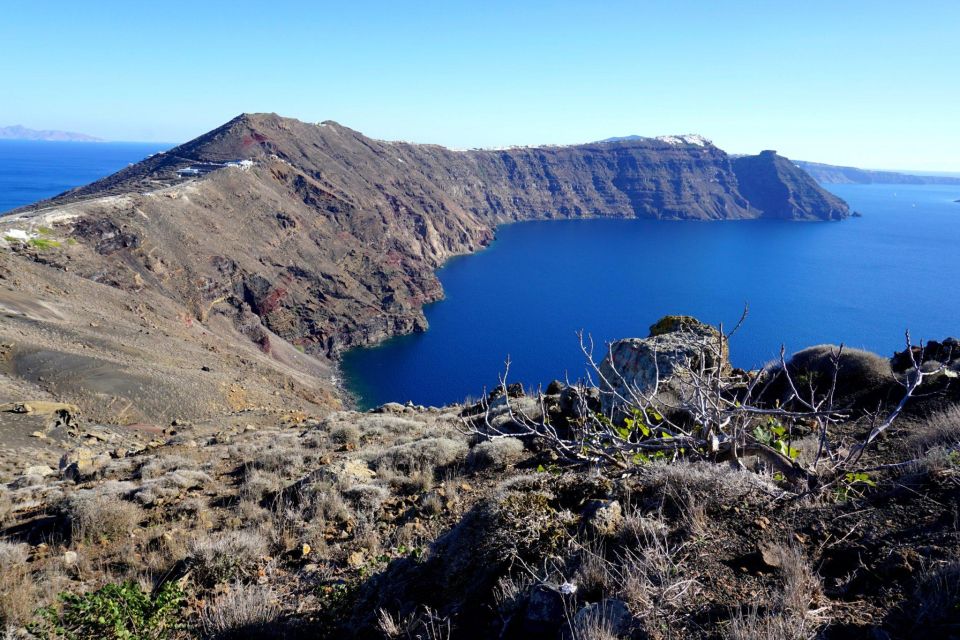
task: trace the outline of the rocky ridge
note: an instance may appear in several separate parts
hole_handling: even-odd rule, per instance
[[[334,393],[329,374],[316,378],[341,351],[427,328],[421,307],[444,296],[434,270],[452,256],[478,251],[491,241],[497,224],[523,220],[604,216],[710,220],[767,218],[838,220],[848,214],[846,204],[819,188],[808,176],[781,157],[766,153],[753,162],[733,158],[701,137],[681,136],[558,147],[457,151],[437,146],[375,140],[333,122],[310,124],[269,114],[242,115],[221,127],[165,153],[156,154],[109,177],[4,217],[0,224],[3,263],[12,275],[5,282],[19,300],[34,294],[39,302],[56,308],[63,303],[37,283],[57,281],[56,292],[89,291],[89,297],[75,301],[89,315],[106,314],[163,329],[141,334],[165,359],[198,329],[225,343],[207,357],[215,371],[229,370],[252,349],[267,357],[268,367],[300,380],[284,387],[303,401],[327,403]],[[63,354],[73,315],[37,324],[35,313],[17,336],[0,334],[12,343],[44,344],[44,350]],[[143,319],[150,310],[118,302],[124,295],[151,301],[149,309],[166,308],[163,321]],[[251,385],[251,381],[219,380],[220,388]],[[107,359],[121,348],[104,348],[97,355]],[[122,388],[125,400],[141,403]]]

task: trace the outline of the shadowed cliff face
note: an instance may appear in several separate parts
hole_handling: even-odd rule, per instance
[[[57,235],[74,239],[33,258],[78,277],[132,292],[150,291],[174,301],[201,324],[223,315],[263,352],[281,358],[288,342],[310,353],[332,356],[345,349],[426,328],[422,306],[443,296],[434,270],[451,256],[476,251],[491,242],[496,224],[521,220],[599,216],[715,220],[763,218],[832,219],[846,216],[846,205],[821,189],[787,160],[763,157],[756,167],[696,138],[642,139],[575,146],[458,151],[436,146],[374,140],[335,123],[309,124],[272,115],[244,115],[207,134],[94,183],[6,217],[5,224],[52,224]]]
[[[837,220],[849,216],[849,208],[843,200],[824,191],[810,176],[787,159],[777,155],[774,151],[763,151],[759,155],[738,157],[733,160],[733,166],[738,178],[740,190],[753,205],[764,212],[764,217],[797,220]]]

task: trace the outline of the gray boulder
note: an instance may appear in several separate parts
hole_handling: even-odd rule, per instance
[[[595,499],[587,502],[583,512],[583,522],[594,534],[604,537],[609,537],[617,534],[624,520],[622,507],[617,500],[603,500]]]
[[[730,369],[728,348],[717,329],[688,316],[666,316],[650,327],[650,337],[621,339],[611,344],[608,353],[599,366],[602,412],[617,419],[625,399],[629,400],[633,394],[650,392],[659,378],[661,392],[676,391],[682,381],[681,373],[689,368],[697,368],[702,364],[709,369],[718,367]]]
[[[106,453],[98,454],[86,447],[79,447],[64,453],[59,463],[59,470],[62,477],[77,483],[94,478],[97,474],[111,459],[110,455]]]

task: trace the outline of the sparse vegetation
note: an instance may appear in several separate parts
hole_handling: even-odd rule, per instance
[[[924,386],[915,412],[907,405],[902,422],[878,436],[883,446],[865,448],[856,466],[838,466],[833,476],[823,470],[846,459],[837,449],[817,457],[824,423],[831,443],[853,450],[890,412],[849,415],[831,412],[829,421],[765,414],[739,427],[751,438],[823,483],[802,484],[754,453],[638,449],[644,457],[576,459],[535,433],[518,439],[526,424],[547,424],[568,442],[587,419],[608,434],[629,425],[629,435],[583,441],[585,447],[669,441],[654,429],[681,418],[645,410],[626,412],[620,425],[602,415],[596,390],[558,383],[545,397],[518,396],[519,388],[500,389],[475,405],[434,410],[388,407],[377,413],[342,412],[272,424],[245,412],[240,426],[177,426],[178,433],[145,448],[103,457],[103,466],[78,484],[37,469],[5,487],[8,541],[0,547],[0,615],[11,630],[32,626],[49,637],[81,637],[92,629],[108,637],[355,637],[522,637],[527,632],[555,638],[808,638],[869,619],[896,637],[914,632],[918,615],[933,629],[951,628],[960,540],[955,514],[960,466],[957,450],[957,418],[949,388]],[[183,597],[162,608],[154,584],[178,584]],[[464,426],[488,423],[505,435]],[[144,623],[147,635],[121,635]],[[912,538],[902,534],[907,513]]]
[[[51,606],[40,611],[40,620],[31,626],[31,631],[38,637],[44,639],[85,640],[96,638],[107,640],[163,640],[175,637],[184,627],[180,619],[180,610],[183,605],[183,593],[174,583],[167,583],[161,586],[155,595],[146,594],[137,583],[130,582],[118,584],[110,584],[91,592],[82,594],[62,593],[59,597],[59,607]]]
[[[199,615],[201,629],[205,637],[217,640],[241,640],[245,638],[275,636],[280,634],[277,628],[281,610],[277,596],[268,585],[252,585],[239,583],[231,586],[226,592],[205,604]]]
[[[209,586],[232,581],[244,581],[256,578],[258,570],[263,567],[268,551],[267,541],[259,531],[247,530],[226,531],[212,534],[191,541],[189,548],[190,561],[197,580],[202,585]]]
[[[114,494],[105,494],[89,490],[74,494],[65,499],[63,509],[70,524],[72,540],[96,543],[105,540],[117,540],[124,537],[129,537],[133,531],[144,519],[144,513],[137,505],[122,499]]]

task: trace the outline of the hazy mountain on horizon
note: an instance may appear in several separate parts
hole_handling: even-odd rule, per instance
[[[960,176],[925,174],[921,172],[889,171],[864,169],[798,160],[794,162],[817,181],[822,184],[937,184],[960,185]]]
[[[80,133],[56,130],[36,130],[24,127],[20,125],[14,125],[6,127],[0,127],[0,140],[54,141],[75,142],[103,142],[104,139]]]

